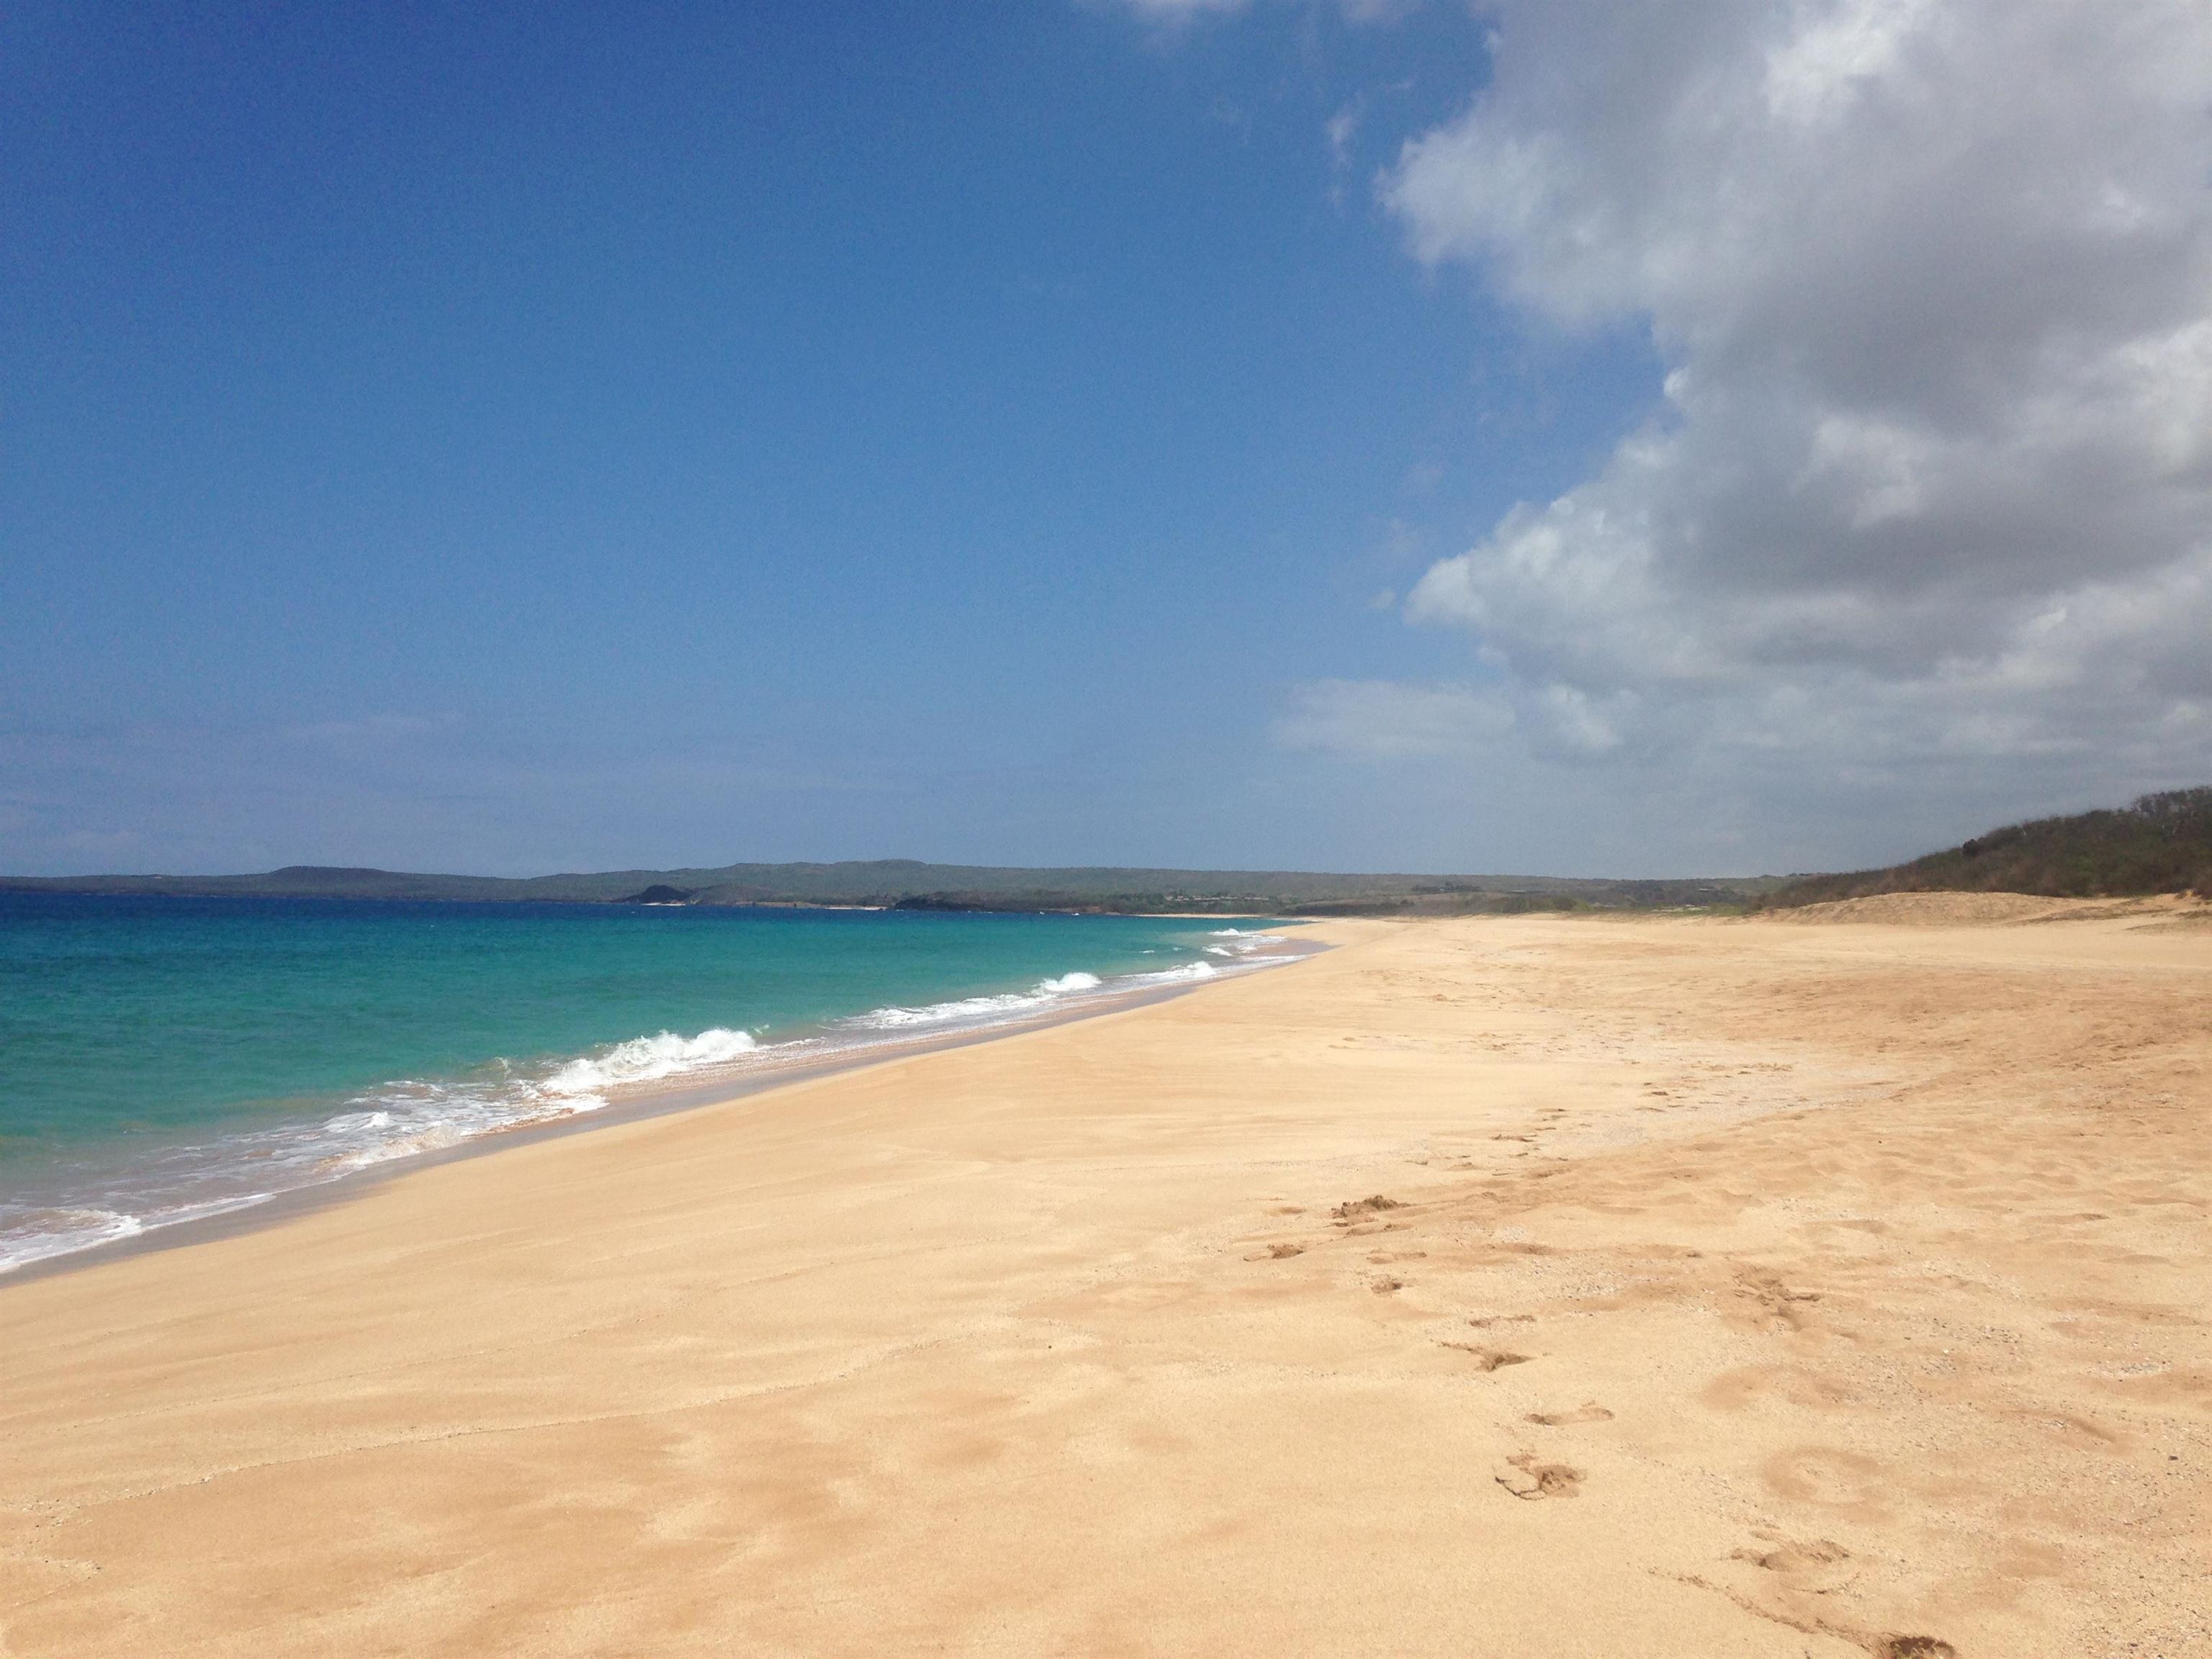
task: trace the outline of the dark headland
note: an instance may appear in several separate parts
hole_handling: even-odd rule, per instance
[[[1258,916],[1451,915],[1557,910],[1760,909],[1904,891],[2014,892],[2056,897],[2124,896],[2193,890],[2212,896],[2212,786],[2144,795],[2126,806],[2006,825],[1901,865],[1845,873],[1655,879],[1200,870],[1100,866],[1046,868],[945,865],[902,860],[765,864],[502,878],[297,865],[263,873],[203,876],[145,874],[0,878],[0,890],[129,895],[722,906],[865,907],[916,910],[1141,914],[1170,911]]]
[[[428,901],[873,907],[927,910],[1074,911],[1120,914],[1185,911],[1229,915],[1455,915],[1589,908],[1612,909],[1741,907],[1779,884],[1771,877],[1623,880],[1483,875],[1364,874],[1105,867],[1042,868],[956,866],[893,860],[830,863],[738,864],[712,868],[634,870],[518,878],[391,872],[378,869],[296,866],[264,873],[210,876],[106,875],[60,878],[0,877],[0,890],[112,894]]]

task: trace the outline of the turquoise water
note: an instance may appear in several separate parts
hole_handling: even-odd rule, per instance
[[[756,1075],[881,1043],[1046,1016],[1114,995],[1264,965],[1280,940],[1210,920],[732,908],[136,898],[0,894],[0,1269],[221,1210],[534,1121],[595,1111],[653,1091]]]

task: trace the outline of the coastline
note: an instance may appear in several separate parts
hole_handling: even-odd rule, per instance
[[[1147,1006],[1206,988],[1211,979],[1100,991],[1059,1004],[972,1024],[902,1036],[896,1029],[820,1049],[819,1036],[805,1040],[807,1052],[784,1057],[778,1049],[802,1046],[771,1044],[750,1051],[744,1062],[679,1081],[628,1087],[599,1108],[512,1124],[446,1146],[398,1157],[273,1192],[247,1202],[0,1268],[0,1289],[108,1261],[259,1231],[349,1200],[378,1186],[428,1168],[639,1121],[739,1101],[782,1088],[933,1052],[990,1042]],[[1331,947],[1310,933],[1284,942],[1291,947],[1213,970],[1224,980],[1288,967]],[[867,908],[860,906],[814,906],[819,908]]]
[[[2212,1653],[2212,935],[2117,917],[2022,927],[1542,918],[1322,924],[1329,951],[1165,1000],[423,1168],[271,1227],[1,1285],[0,1618],[11,1653],[1655,1653],[1830,1659]]]

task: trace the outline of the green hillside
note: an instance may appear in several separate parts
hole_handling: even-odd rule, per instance
[[[762,904],[867,905],[925,909],[1079,910],[1121,913],[1184,910],[1233,915],[1452,915],[1583,908],[1632,908],[1743,904],[1776,884],[1765,878],[1633,881],[1501,876],[1454,876],[1088,867],[1056,869],[935,865],[906,860],[626,871],[514,878],[409,873],[358,868],[291,866],[266,873],[218,876],[114,875],[69,878],[0,878],[0,890],[216,896],[319,897],[477,902],[668,902],[708,905]]]
[[[1944,890],[2011,892],[2047,896],[2125,896],[2191,890],[2212,897],[2212,787],[2147,794],[2125,807],[2038,820],[1995,830],[1948,849],[1891,868],[1793,878],[1759,901],[1763,907],[1786,907],[1893,892]]]

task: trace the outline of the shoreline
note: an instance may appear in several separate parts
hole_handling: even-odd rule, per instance
[[[745,1100],[781,1089],[928,1054],[1008,1038],[1170,1000],[1212,985],[1293,966],[1334,947],[1291,939],[1287,950],[1218,969],[1211,978],[1114,991],[986,1024],[909,1036],[890,1031],[781,1066],[763,1063],[757,1071],[661,1087],[647,1085],[618,1096],[602,1107],[507,1126],[441,1147],[392,1158],[216,1211],[0,1268],[0,1294],[16,1284],[58,1276],[105,1262],[262,1231],[352,1199],[416,1172],[532,1144]],[[778,1044],[751,1051],[758,1060],[774,1062]]]
[[[715,1109],[678,1110],[421,1168],[274,1226],[0,1286],[0,1637],[22,1659],[109,1650],[232,1656],[955,1653],[959,1656],[1637,1653],[1752,1659],[2212,1659],[2212,933],[2142,915],[1987,926],[1919,903],[1877,922],[1521,918],[1328,924],[1326,952],[1182,996],[792,1083]]]

